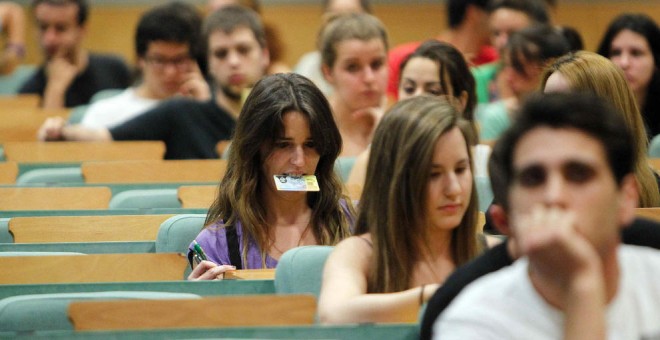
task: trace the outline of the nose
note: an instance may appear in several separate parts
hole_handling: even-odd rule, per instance
[[[298,167],[301,167],[305,165],[305,156],[304,151],[302,146],[298,146],[293,149],[291,157],[291,164]]]
[[[372,68],[371,66],[366,66],[365,69],[364,74],[364,78],[365,82],[372,82],[375,78],[375,72]]]
[[[234,66],[238,65],[239,61],[240,61],[240,57],[238,53],[234,51],[229,51],[227,57],[227,61],[230,65]]]
[[[544,190],[544,194],[543,198],[545,206],[550,207],[563,207],[564,203],[565,195],[565,188],[566,188],[564,179],[559,175],[550,175],[546,183]]]
[[[454,172],[449,172],[446,176],[446,181],[444,187],[444,194],[448,197],[452,198],[457,196],[462,193],[463,189],[457,176]]]
[[[46,29],[45,29],[42,34],[42,40],[44,45],[47,46],[51,46],[57,43],[58,37],[57,33],[55,29],[51,27],[50,27]]]
[[[620,62],[619,63],[621,68],[625,69],[626,68],[630,65],[630,57],[627,53],[623,53],[620,58]]]
[[[499,51],[502,51],[506,45],[508,40],[508,34],[506,33],[499,33],[499,34],[495,36],[493,43],[495,48]]]

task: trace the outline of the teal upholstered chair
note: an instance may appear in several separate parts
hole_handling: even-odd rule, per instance
[[[59,168],[56,167],[52,168],[46,168],[29,170],[22,174],[17,178],[16,183],[19,186],[33,185],[37,184],[42,185],[54,185],[66,183],[79,184],[84,184],[84,182],[80,167],[65,167]]]
[[[277,293],[290,294],[295,294],[308,293],[313,294],[318,298],[320,291],[324,266],[327,258],[333,249],[333,246],[301,246],[289,250],[284,253],[280,259],[276,268],[275,281],[275,289]]]
[[[160,227],[157,235],[156,244],[156,252],[168,252],[187,253],[189,244],[192,242],[202,229],[206,218],[206,214],[181,214],[172,217],[163,222]]]
[[[15,69],[13,73],[6,75],[0,77],[0,95],[10,95],[17,94],[20,88],[36,71],[36,66],[32,65],[20,65]]]
[[[479,205],[479,211],[486,212],[493,199],[493,194],[489,177],[481,176],[475,176],[475,182],[477,190]]]
[[[134,208],[139,209],[162,208],[181,208],[181,204],[177,196],[177,189],[137,189],[131,190],[123,191],[113,196],[109,204],[109,209],[121,209]]]
[[[25,333],[37,331],[56,330],[73,330],[73,326],[68,318],[68,307],[70,303],[75,301],[96,300],[139,299],[189,299],[202,298],[198,295],[187,293],[152,292],[138,291],[107,291],[105,292],[68,293],[24,295],[14,296],[0,300],[0,331],[7,333],[12,332]]]
[[[648,153],[649,157],[654,158],[660,158],[660,135],[657,135],[651,139],[649,146]]]

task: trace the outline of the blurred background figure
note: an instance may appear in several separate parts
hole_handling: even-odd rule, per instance
[[[313,81],[328,98],[332,95],[332,87],[324,78],[321,68],[321,54],[318,50],[319,48],[317,41],[317,50],[304,54],[299,60],[294,68],[294,72],[302,75]],[[323,13],[322,18],[325,23],[336,15],[343,13],[348,13],[352,12],[359,13],[367,13],[372,14],[369,0],[323,0]]]
[[[284,61],[285,57],[285,44],[281,39],[280,35],[277,29],[272,23],[264,22],[260,3],[258,0],[208,0],[207,5],[209,12],[212,12],[228,5],[239,5],[247,7],[255,11],[262,17],[266,38],[267,47],[270,55],[270,63],[266,72],[268,74],[285,73],[291,71],[291,67]]]
[[[623,70],[627,81],[632,89],[646,125],[649,138],[660,134],[660,78],[658,74],[658,64],[660,56],[660,29],[654,20],[644,14],[625,13],[617,17],[610,23],[598,49],[598,54],[607,57]]]
[[[0,55],[0,75],[4,75],[12,73],[15,69],[22,61],[25,55],[25,21],[24,12],[21,6],[15,3],[8,1],[0,1],[0,32],[5,38],[6,43],[4,49]]]

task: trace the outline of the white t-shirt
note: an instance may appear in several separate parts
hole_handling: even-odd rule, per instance
[[[463,291],[434,324],[434,338],[446,340],[457,339],[561,339],[563,335],[563,313],[548,304],[534,289],[527,273],[528,260],[524,257],[509,267],[487,275],[466,287]],[[619,289],[608,307],[607,316],[607,339],[660,339],[660,251],[651,248],[623,245],[619,247],[618,256],[621,272]]]
[[[100,100],[90,105],[85,114],[81,123],[83,126],[94,128],[111,128],[135,117],[147,111],[156,105],[160,100],[149,99],[138,96],[134,88],[128,88],[116,96]]]

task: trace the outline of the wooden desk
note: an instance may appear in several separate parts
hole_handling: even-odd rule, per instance
[[[21,163],[66,163],[92,161],[162,159],[165,153],[165,144],[161,141],[114,141],[110,142],[15,142],[3,144],[6,160],[15,161]]]
[[[140,160],[120,161],[98,162],[85,162],[81,165],[81,169],[85,183],[95,184],[102,183],[152,183],[193,182],[218,183],[222,178],[226,170],[226,161],[218,159],[207,159],[205,160]]]

